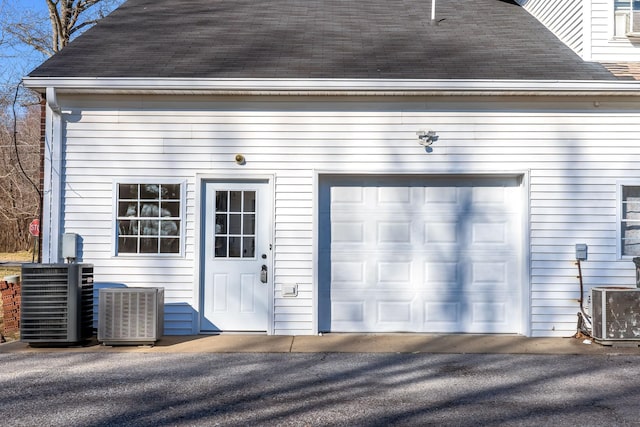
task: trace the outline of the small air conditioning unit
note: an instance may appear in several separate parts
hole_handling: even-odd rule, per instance
[[[619,37],[636,38],[640,38],[640,12],[638,11],[618,10],[615,14],[615,36]]]
[[[163,336],[164,316],[164,288],[105,288],[99,290],[98,309],[98,340],[106,345],[136,345],[153,344]]]
[[[23,264],[22,269],[20,336],[21,340],[30,344],[76,344],[90,339],[93,335],[93,312],[92,308],[93,290],[93,264]]]
[[[607,345],[615,344],[619,342],[640,341],[640,288],[607,287],[592,288],[591,308],[592,318],[592,335],[595,341]]]

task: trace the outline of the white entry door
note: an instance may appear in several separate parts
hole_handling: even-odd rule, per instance
[[[268,194],[268,186],[267,182],[253,183],[231,183],[211,182],[206,184],[203,239],[205,248],[204,257],[203,299],[201,319],[201,331],[206,332],[233,331],[268,331],[271,254],[271,200]]]

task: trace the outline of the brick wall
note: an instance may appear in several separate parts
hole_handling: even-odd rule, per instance
[[[19,333],[20,327],[20,323],[21,286],[19,278],[15,283],[4,281],[4,280],[0,282],[0,289],[2,305],[3,325],[2,336],[15,336]]]

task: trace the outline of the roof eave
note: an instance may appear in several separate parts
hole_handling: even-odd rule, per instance
[[[587,95],[640,96],[640,81],[592,80],[432,80],[410,79],[235,79],[155,78],[97,78],[75,77],[25,77],[23,81],[25,86],[44,94],[47,88],[54,88],[58,93],[80,94],[84,93],[123,94],[174,94],[225,95],[337,95],[384,96],[396,95],[409,96],[438,95],[482,96],[563,95],[583,96]]]

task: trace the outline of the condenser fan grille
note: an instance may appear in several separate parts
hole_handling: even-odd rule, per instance
[[[99,303],[98,340],[107,344],[151,344],[160,338],[163,332],[164,313],[164,288],[112,288],[112,289],[99,289]]]
[[[93,266],[88,264],[25,264],[22,268],[21,307],[21,340],[31,343],[73,343],[88,339],[93,335],[92,325],[93,317],[92,306],[93,284]]]
[[[593,328],[592,332],[593,336],[597,341],[605,343],[623,341],[633,341],[640,342],[640,289],[636,288],[620,288],[612,287],[608,288],[602,287],[592,289],[592,318]]]

